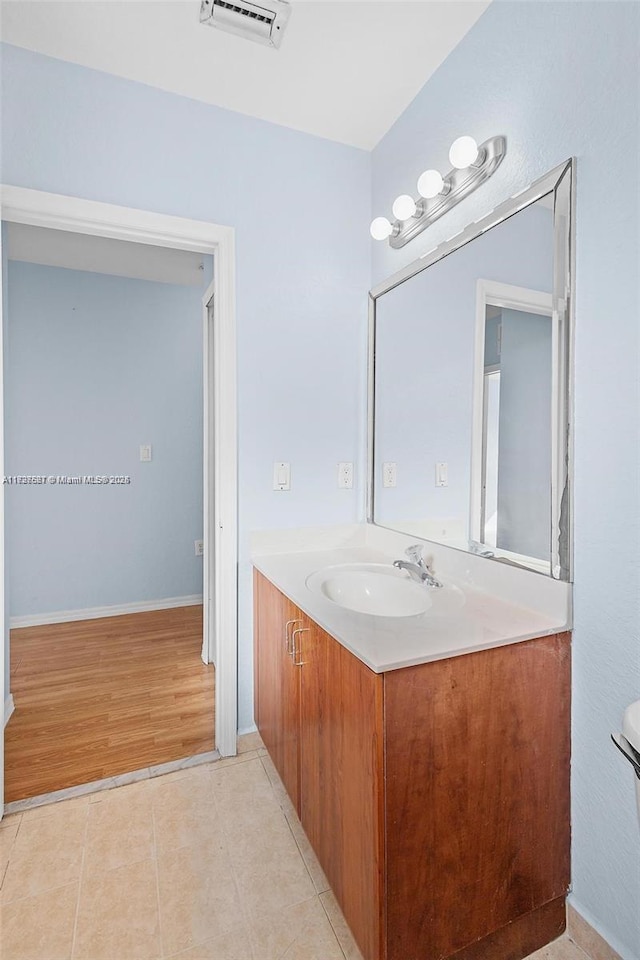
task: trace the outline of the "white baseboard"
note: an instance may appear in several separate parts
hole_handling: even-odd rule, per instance
[[[15,709],[15,705],[13,695],[9,694],[5,700],[4,707],[4,726],[6,726],[13,713]]]
[[[10,618],[10,625],[11,629],[108,617],[201,604],[203,600],[202,595],[185,596],[117,605],[61,611]]]

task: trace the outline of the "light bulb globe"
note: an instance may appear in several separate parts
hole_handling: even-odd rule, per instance
[[[416,204],[412,197],[408,195],[400,195],[393,203],[392,209],[394,217],[398,220],[404,221],[413,217],[416,212]]]
[[[427,199],[431,199],[435,197],[441,192],[444,185],[444,180],[438,170],[430,169],[423,172],[419,178],[417,184],[417,188],[420,195]]]
[[[449,159],[453,167],[457,169],[464,169],[472,165],[477,158],[478,154],[478,146],[475,140],[470,136],[462,136],[455,140],[451,146],[449,153]]]
[[[388,238],[394,230],[389,220],[385,217],[377,217],[371,222],[370,229],[371,236],[376,240],[384,240]]]

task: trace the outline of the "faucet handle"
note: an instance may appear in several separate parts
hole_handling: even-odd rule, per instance
[[[406,547],[405,554],[412,563],[420,564],[422,560],[423,554],[423,544],[417,543]]]

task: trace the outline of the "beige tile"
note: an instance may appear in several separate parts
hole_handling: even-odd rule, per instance
[[[564,936],[532,954],[524,960],[587,960],[584,953],[573,943]]]
[[[362,955],[332,891],[328,891],[320,894],[320,900],[329,920],[344,954],[346,960],[363,960]]]
[[[13,824],[5,826],[0,832],[0,888],[2,887],[9,862],[10,856],[19,827],[19,820]]]
[[[567,912],[568,926],[568,935],[588,956],[592,960],[621,960],[620,956],[584,918],[569,903]]]
[[[256,757],[248,761],[236,763],[229,766],[213,766],[211,770],[211,781],[216,804],[221,813],[236,812],[242,807],[249,809],[264,802],[267,798],[272,797],[272,788],[260,759]]]
[[[237,738],[237,748],[239,754],[257,750],[265,747],[259,733],[257,731],[252,733],[243,735]]]
[[[12,844],[16,837],[20,826],[20,819],[19,818],[10,822],[4,823],[3,829],[0,832],[0,850],[6,849]]]
[[[260,960],[279,960],[284,957],[288,960],[344,960],[342,951],[324,910],[318,898],[313,898],[264,915],[251,921],[250,927],[254,956]]]
[[[3,960],[70,960],[79,883],[74,883],[1,906],[0,923]]]
[[[0,822],[0,833],[5,830],[16,832],[22,819],[22,813],[16,813],[5,816]]]
[[[256,759],[247,763],[239,764],[212,773],[213,794],[220,819],[225,825],[229,833],[250,841],[258,834],[262,833],[264,822],[275,816],[282,820],[282,811],[260,760]]]
[[[50,803],[24,810],[22,814],[22,818],[24,823],[36,820],[48,819],[53,818],[64,819],[72,811],[86,811],[89,805],[91,797],[90,795],[83,795],[83,796],[62,800],[54,803]]]
[[[10,857],[0,894],[0,901],[5,902],[36,895],[48,889],[68,884],[80,879],[88,806],[77,809],[69,809],[65,816],[58,815],[35,820],[23,820],[10,852]]]
[[[110,871],[83,875],[81,886],[73,960],[157,960],[161,955],[156,869],[156,861],[149,860],[116,868]]]
[[[102,803],[89,805],[84,868],[86,873],[110,870],[129,863],[151,859],[155,856],[152,807],[152,794],[146,781],[110,791]]]
[[[232,766],[252,760],[257,759],[259,755],[259,751],[255,750],[237,754],[236,756],[221,758],[214,762],[211,767],[212,770],[218,770],[228,766]]]
[[[299,850],[302,856],[317,893],[322,893],[330,889],[329,883],[314,851],[307,837],[294,809],[289,810],[285,810],[285,815]]]
[[[202,845],[189,846],[160,855],[158,861],[160,916],[163,947],[166,954],[171,955],[214,938],[230,935],[245,924],[233,876],[224,845],[221,840],[211,841]]]
[[[184,772],[188,775],[178,780],[152,781],[152,799],[156,848],[159,853],[199,844],[215,838],[220,824],[213,796],[213,791],[210,774],[203,768],[199,767]]]
[[[272,912],[313,897],[316,892],[299,850],[282,812],[278,810],[277,814],[262,818],[259,826],[249,837],[243,832],[239,834],[235,833],[229,845],[229,854],[243,904],[249,915],[253,917]]]
[[[201,754],[197,754],[178,760],[156,765],[152,765],[149,769],[149,775],[154,778],[209,764],[219,758],[219,753],[214,750]]]
[[[230,933],[224,934],[192,948],[174,955],[168,960],[254,960],[262,960],[261,956],[253,954],[248,934],[243,930],[236,930]]]
[[[273,790],[275,797],[287,816],[292,809],[295,812],[294,808],[286,789],[269,755],[267,754],[260,757],[261,762]]]

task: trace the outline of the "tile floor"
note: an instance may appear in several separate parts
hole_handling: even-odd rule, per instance
[[[255,734],[243,739],[238,757],[181,770],[151,779],[10,815],[0,823],[1,936],[2,960],[286,960],[360,960],[360,956],[268,756]],[[586,955],[565,937],[531,956],[537,960],[586,960]]]

